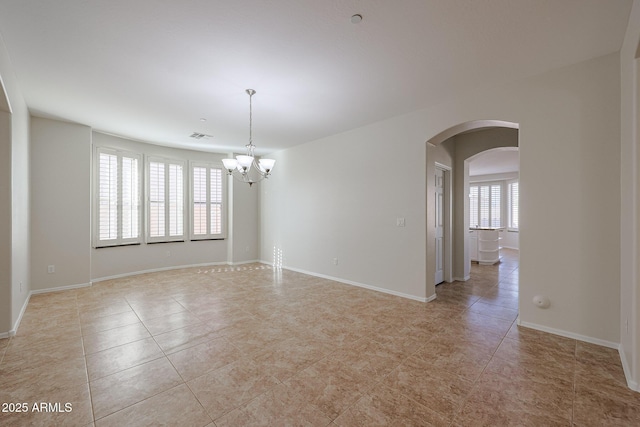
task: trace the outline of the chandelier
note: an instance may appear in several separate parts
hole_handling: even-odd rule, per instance
[[[238,155],[235,159],[231,158],[221,160],[229,175],[234,177],[243,182],[248,183],[251,187],[254,183],[269,177],[271,171],[275,163],[274,159],[259,159],[257,162],[254,155],[255,146],[252,141],[252,97],[256,92],[252,89],[246,89],[246,92],[249,96],[249,143],[245,145],[246,151],[246,155]]]

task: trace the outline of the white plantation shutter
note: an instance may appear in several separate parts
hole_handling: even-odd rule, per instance
[[[99,170],[98,174],[99,180],[99,241],[113,240],[114,242],[118,237],[118,223],[117,219],[118,199],[118,156],[114,154],[99,153]]]
[[[478,190],[479,190],[478,186],[470,186],[470,227],[475,228],[479,227],[479,197]]]
[[[169,184],[168,188],[169,192],[169,212],[168,216],[169,220],[169,236],[183,236],[184,232],[183,228],[184,222],[184,174],[182,165],[174,164],[169,164]]]
[[[165,190],[164,163],[153,162],[149,162],[149,172],[148,176],[149,194],[149,213],[148,215],[149,237],[161,237],[165,236]]]
[[[491,185],[490,210],[490,227],[501,227],[501,185]]]
[[[518,222],[519,212],[519,185],[518,181],[508,183],[509,205],[509,229],[518,230],[519,226],[519,220]]]
[[[479,223],[481,227],[489,227],[490,207],[490,197],[489,186],[484,185],[479,187],[479,195],[480,193],[479,202],[479,208],[480,218]]]
[[[138,238],[139,234],[140,208],[140,177],[138,165],[140,160],[123,156],[122,161],[122,235],[123,239]]]
[[[216,168],[211,168],[210,171],[210,232],[211,235],[222,235],[222,177],[222,169]]]
[[[101,247],[140,243],[140,155],[99,147],[96,150],[96,189],[97,197],[96,218],[94,232],[94,247]]]
[[[176,241],[184,240],[184,163],[180,161],[147,157],[148,219],[148,242]]]
[[[470,227],[502,227],[502,184],[498,183],[483,183],[481,184],[471,184],[469,188],[470,192],[469,194],[470,200],[469,206],[470,210],[469,215],[469,223]]]
[[[192,239],[197,240],[206,239],[223,238],[223,212],[222,208],[223,198],[223,175],[222,171],[219,167],[201,163],[191,163],[191,174],[192,178],[191,183],[191,193],[193,213],[192,222]]]
[[[193,184],[193,236],[199,236],[206,235],[208,230],[207,223],[207,171],[206,167],[192,167]]]

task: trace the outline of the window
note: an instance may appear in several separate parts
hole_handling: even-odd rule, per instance
[[[191,168],[192,226],[191,238],[195,240],[204,239],[223,238],[223,213],[222,209],[223,195],[223,172],[221,168],[206,164],[192,163]]]
[[[147,241],[152,242],[183,241],[184,237],[184,162],[150,157],[147,160],[147,195],[148,201],[147,216],[148,220],[147,227]]]
[[[99,147],[96,151],[96,177],[95,181],[96,189],[96,217],[94,233],[94,247],[101,247],[140,243],[140,193],[140,156],[137,154]]]
[[[502,227],[502,209],[501,201],[502,185],[499,183],[484,183],[482,184],[474,184],[470,185],[470,194],[469,192],[470,202],[469,204],[470,208],[470,227]]]
[[[508,213],[509,211],[508,228],[511,230],[519,230],[519,181],[508,182]]]

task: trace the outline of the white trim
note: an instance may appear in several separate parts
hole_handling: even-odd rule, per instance
[[[436,300],[437,296],[437,295],[435,292],[433,295],[425,299],[425,302],[428,302],[426,303]]]
[[[468,281],[470,279],[470,275],[468,275],[461,278],[459,277],[453,277],[453,280],[456,281],[462,281],[460,282]]]
[[[249,261],[231,262],[226,262],[228,261],[205,263],[182,265],[158,268],[125,273],[93,279],[90,284],[127,277],[144,274],[165,271],[198,267],[203,267],[225,265],[233,266],[254,263],[259,263],[273,265],[259,260],[247,260]]]
[[[444,261],[443,278],[445,282],[449,283],[453,280],[453,261],[454,257],[453,252],[453,226],[454,222],[453,215],[453,202],[454,198],[453,191],[453,168],[438,162],[435,162],[435,168],[443,171],[443,208],[444,228],[443,232],[444,242],[444,254],[443,252]]]
[[[627,384],[630,389],[635,391],[640,392],[640,388],[638,383],[632,379],[631,373],[631,369],[626,358],[622,344],[619,344],[618,351],[620,355],[621,361]]]
[[[104,281],[116,279],[138,275],[157,272],[173,270],[189,268],[198,267],[204,267],[218,265],[235,265],[224,261],[220,262],[205,263],[184,265],[165,267],[151,269],[125,273],[93,279],[91,282],[92,284]]]
[[[226,264],[234,266],[235,265],[240,265],[253,263],[257,263],[266,264],[272,266],[272,264],[271,263],[267,263],[260,260],[246,260],[248,261],[243,261],[226,263]]]
[[[57,287],[43,289],[33,290],[30,292],[30,296],[32,295],[50,293],[54,292],[70,290],[75,289],[87,287],[91,287],[91,282],[87,283]]]
[[[561,336],[574,339],[581,341],[606,347],[618,350],[621,344],[608,341],[604,340],[570,332],[528,322],[519,321],[521,320],[518,316],[517,323],[520,327],[521,326]]]
[[[397,296],[421,302],[428,302],[428,299],[412,295],[394,291],[387,289],[365,284],[358,282],[322,274],[308,271],[291,267],[283,266],[282,269],[284,269],[309,275],[312,276],[326,279],[331,280],[342,283],[367,289]],[[272,265],[271,262],[267,264]]]
[[[2,93],[4,96],[8,109],[9,110],[5,112],[8,112],[9,114],[13,114],[13,111],[11,103],[6,87],[2,78],[2,76],[0,76],[0,88],[2,89]]]
[[[23,316],[26,310],[28,303],[29,303],[32,292],[30,292],[25,300],[21,309],[18,317],[13,327],[10,331],[2,333],[0,333],[0,339],[4,338],[8,338],[16,335],[18,329],[21,322]]]
[[[33,294],[32,290],[28,295],[21,309],[18,317],[14,325],[13,329],[8,332],[8,336],[15,336],[16,334],[24,314],[26,310],[32,294]]]

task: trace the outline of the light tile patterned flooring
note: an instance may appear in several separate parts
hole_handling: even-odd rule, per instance
[[[506,251],[502,264],[494,266],[473,266],[471,281],[437,286],[438,300],[426,304],[258,264],[235,267],[195,268],[143,275],[99,283],[90,288],[32,296],[16,337],[0,341],[0,403],[29,403],[29,413],[0,413],[0,425],[112,426],[159,425],[194,426],[307,425],[330,426],[421,425],[463,426],[640,425],[640,395],[627,389],[617,351],[516,326],[518,280],[517,253]],[[32,412],[34,402],[72,403],[72,412]]]

